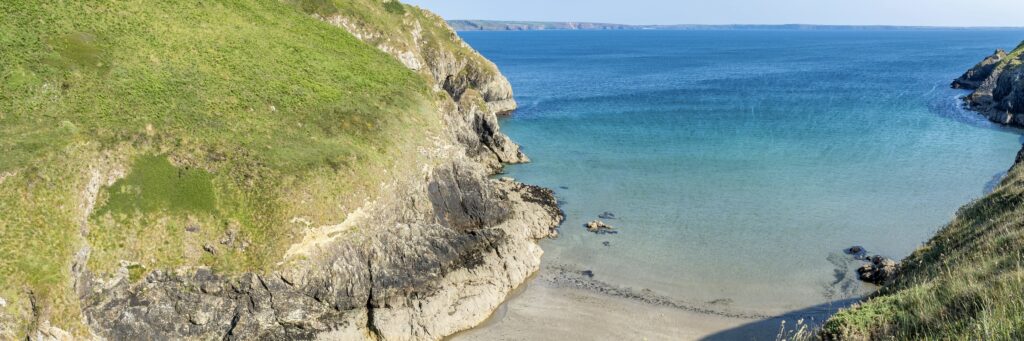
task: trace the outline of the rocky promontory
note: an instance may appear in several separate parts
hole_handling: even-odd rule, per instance
[[[998,50],[970,69],[952,83],[953,88],[973,90],[971,94],[964,98],[968,107],[979,112],[990,120],[1000,124],[1024,127],[1024,96],[1024,61],[1022,57],[1024,53],[1024,43],[1009,54],[1002,50]]]

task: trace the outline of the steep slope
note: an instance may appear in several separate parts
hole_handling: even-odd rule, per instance
[[[441,17],[413,6],[402,6],[395,2],[372,0],[357,0],[328,2],[321,0],[301,0],[304,8],[316,7],[312,15],[339,27],[344,28],[360,39],[394,56],[409,68],[420,73],[438,90],[443,90],[459,103],[487,103],[471,110],[467,105],[459,106],[465,110],[461,124],[469,125],[472,135],[459,135],[459,141],[469,146],[470,156],[496,169],[501,165],[490,161],[495,160],[505,163],[517,163],[529,161],[517,145],[499,132],[495,115],[507,113],[516,108],[511,86],[493,63],[479,55],[460,39]],[[309,1],[320,5],[310,7]]]
[[[510,86],[493,65],[464,45],[437,16],[396,2],[233,0],[213,2],[59,2],[5,1],[0,8],[0,152],[0,319],[0,338],[208,339],[315,338],[437,339],[480,322],[539,265],[540,250],[534,241],[548,236],[562,219],[550,191],[509,181],[487,180],[505,162],[526,161],[518,147],[499,131],[495,115],[514,109]]]
[[[823,327],[822,335],[828,339],[914,340],[929,339],[960,340],[1024,340],[1024,213],[1024,150],[1022,150],[1008,175],[992,193],[961,208],[954,220],[923,246],[901,262],[899,276],[867,301],[833,316]],[[1020,104],[1024,83],[1020,76],[1023,45],[1007,55],[998,51],[953,83],[954,87],[977,88],[967,99],[969,104],[994,121],[1021,127],[1024,108]]]

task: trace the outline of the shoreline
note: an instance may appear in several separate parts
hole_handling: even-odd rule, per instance
[[[646,338],[653,339],[663,339],[680,338],[693,339],[741,327],[759,321],[755,319],[743,319],[704,314],[663,306],[659,306],[624,298],[611,296],[584,289],[555,287],[544,284],[542,279],[536,278],[526,283],[523,291],[502,304],[504,312],[494,316],[483,324],[451,336],[445,340],[459,341],[470,340],[584,339],[602,340]],[[528,324],[532,328],[519,328]]]
[[[748,339],[793,332],[797,329],[817,326],[837,311],[862,300],[862,297],[839,300],[776,315],[740,313],[715,308],[713,304],[697,305],[685,303],[647,290],[619,287],[589,278],[577,271],[572,271],[570,265],[544,263],[539,270],[511,293],[485,321],[474,327],[449,336],[443,340],[525,340],[547,338],[621,339],[642,336],[655,339]],[[646,326],[641,330],[635,330],[638,325]]]

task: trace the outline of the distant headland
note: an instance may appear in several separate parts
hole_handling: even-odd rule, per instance
[[[978,29],[993,30],[1024,30],[1024,27],[964,27],[912,26],[856,25],[820,25],[798,24],[766,25],[702,25],[690,24],[668,25],[637,25],[585,22],[559,22],[523,21],[470,20],[448,20],[449,25],[457,31],[523,31],[546,30],[870,30],[974,30]]]

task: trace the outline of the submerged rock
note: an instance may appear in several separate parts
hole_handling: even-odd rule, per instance
[[[589,232],[600,234],[617,234],[619,231],[615,231],[613,227],[599,220],[593,220],[595,221],[588,222],[585,226]]]
[[[853,246],[849,248],[843,250],[845,254],[850,255],[859,260],[863,260],[867,259],[867,250],[860,246]]]
[[[602,245],[607,246],[605,247],[610,247],[610,243],[609,241],[606,241],[602,242]]]
[[[898,272],[898,263],[891,259],[877,255],[870,258],[870,263],[865,264],[857,270],[860,280],[871,283],[880,285],[888,283],[895,278]]]
[[[606,211],[601,214],[598,217],[602,219],[616,219],[616,218],[615,214],[611,212]]]
[[[593,278],[594,276],[594,272],[591,270],[585,270],[581,272],[582,275],[589,278]]]

